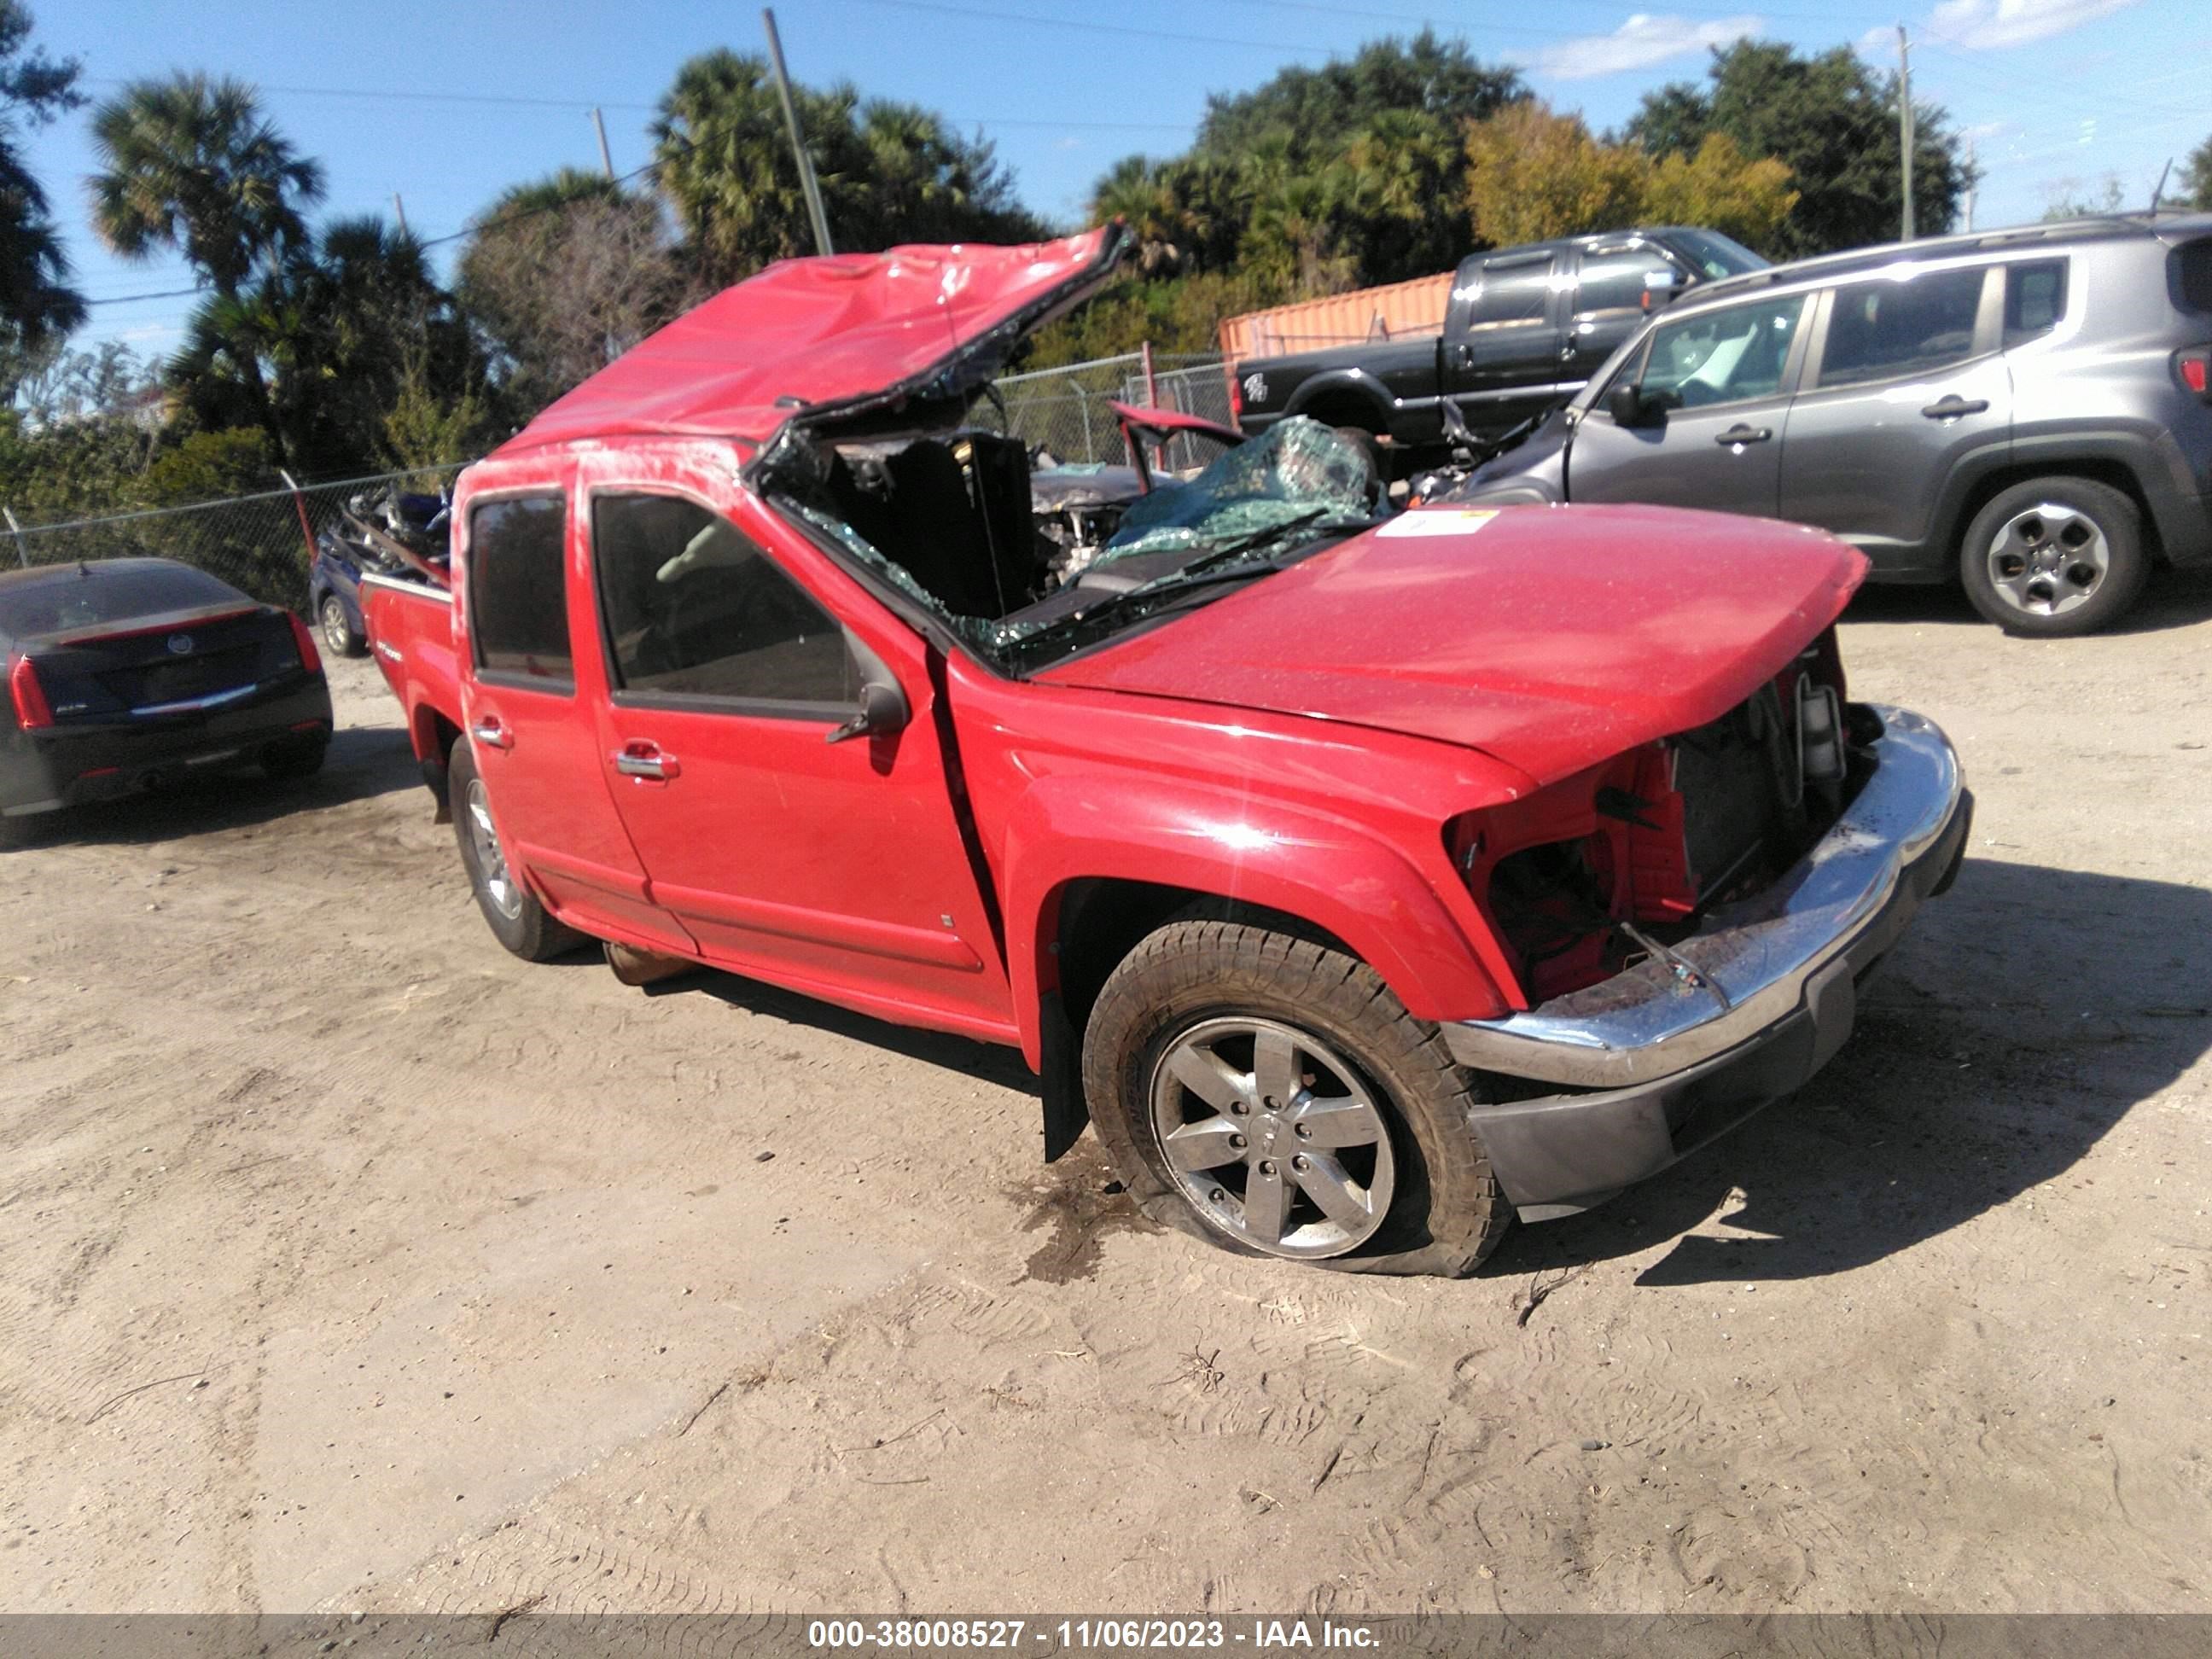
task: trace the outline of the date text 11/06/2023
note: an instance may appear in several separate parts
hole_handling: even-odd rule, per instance
[[[985,1619],[811,1620],[807,1627],[807,1644],[814,1649],[969,1650],[1173,1650],[1243,1648],[1252,1652],[1334,1650],[1373,1650],[1381,1645],[1378,1633],[1365,1626],[1300,1618],[1168,1620],[1131,1618],[1048,1620]]]

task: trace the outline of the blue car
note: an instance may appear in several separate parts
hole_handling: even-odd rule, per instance
[[[447,562],[447,503],[440,497],[394,492],[376,495],[357,495],[348,501],[337,522],[318,535],[309,576],[309,613],[315,618],[327,650],[333,654],[357,658],[367,650],[367,631],[359,592],[363,574],[437,574]]]

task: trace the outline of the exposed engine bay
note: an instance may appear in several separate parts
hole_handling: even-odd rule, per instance
[[[1743,702],[1709,725],[1640,747],[1525,799],[1452,824],[1447,836],[1455,861],[1512,951],[1521,988],[1531,1006],[1605,980],[1686,936],[1711,908],[1762,890],[1799,860],[1832,825],[1863,775],[1853,754],[1880,732],[1857,728],[1874,716],[1844,704],[1841,662],[1832,629]]]
[[[1378,506],[1379,490],[1370,458],[1330,429],[1296,417],[1226,453],[1189,478],[1140,477],[1136,468],[1033,474],[1030,453],[1019,441],[987,430],[817,441],[781,453],[771,486],[801,520],[830,534],[870,569],[933,611],[972,643],[994,653],[1080,614],[1095,601],[1140,590],[1230,548],[1262,544],[1313,524],[1364,526]],[[1150,486],[1124,498],[1118,471]]]

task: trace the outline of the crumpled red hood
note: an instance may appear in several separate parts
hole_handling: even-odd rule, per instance
[[[1119,223],[1057,240],[1016,246],[965,245],[902,246],[880,252],[781,261],[685,313],[553,403],[496,453],[502,454],[580,439],[629,434],[732,437],[763,444],[802,406],[833,405],[929,386],[949,374],[989,375],[1024,335],[1085,296],[1109,274],[1127,243]]]
[[[1040,681],[1338,720],[1476,748],[1547,784],[1643,743],[1705,725],[1741,702],[1836,619],[1868,568],[1863,555],[1825,532],[1761,520],[1655,507],[1420,508],[1158,627],[1040,673]]]

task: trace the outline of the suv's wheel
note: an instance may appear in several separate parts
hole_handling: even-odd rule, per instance
[[[2061,476],[2028,481],[2003,489],[1984,506],[1966,531],[1960,554],[1961,576],[1969,598],[1983,616],[2010,633],[2041,636],[2075,635],[2094,631],[2115,622],[2136,602],[2148,573],[2139,512],[2128,496],[2106,485],[2080,477]]]
[[[345,657],[357,657],[366,653],[366,641],[347,616],[342,601],[334,594],[325,594],[319,606],[319,624],[326,648],[334,654]]]
[[[1451,1060],[1433,1026],[1413,1018],[1369,967],[1334,949],[1255,926],[1197,917],[1171,922],[1146,938],[1109,976],[1084,1035],[1084,1078],[1093,1121],[1145,1213],[1228,1249],[1346,1269],[1457,1276],[1470,1271],[1496,1247],[1512,1216],[1468,1122],[1469,1079]]]
[[[510,952],[532,962],[545,962],[571,951],[586,942],[585,936],[553,919],[508,864],[489,809],[488,795],[466,738],[455,742],[449,764],[449,791],[456,841],[479,908],[495,937]]]

